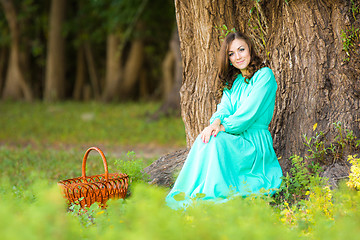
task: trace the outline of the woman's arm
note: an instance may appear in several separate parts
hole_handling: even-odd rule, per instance
[[[217,109],[210,119],[210,124],[211,124],[217,119],[221,120],[220,121],[220,122],[226,117],[230,116],[231,114],[231,110],[230,97],[229,90],[224,89],[223,94],[221,100],[221,102],[217,105]]]
[[[247,129],[260,117],[264,110],[268,108],[272,104],[274,104],[277,86],[275,78],[271,69],[267,68],[264,68],[258,71],[261,71],[255,76],[253,88],[247,98],[242,101],[239,108],[235,112],[235,113],[229,116],[224,118],[221,123],[224,127],[226,132],[233,134],[239,134]]]
[[[214,134],[215,138],[219,131],[223,131],[225,130],[221,123],[224,118],[229,116],[231,115],[231,111],[230,96],[229,90],[224,89],[221,101],[217,106],[217,110],[216,111],[212,116],[210,120],[210,125],[205,128],[204,129],[201,133],[201,138],[204,143],[208,143],[212,134],[213,136]]]
[[[215,119],[212,124],[211,124],[204,129],[201,133],[201,138],[204,143],[208,143],[212,134],[215,138],[220,131],[225,131],[224,127],[221,123],[221,120],[219,119]]]

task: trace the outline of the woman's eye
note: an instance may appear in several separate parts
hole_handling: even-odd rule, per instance
[[[230,57],[234,55],[234,53],[230,53],[229,56]]]
[[[240,52],[244,51],[245,49],[244,48],[240,48],[239,51]]]

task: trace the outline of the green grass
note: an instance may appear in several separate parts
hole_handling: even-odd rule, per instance
[[[160,103],[153,102],[143,103],[128,103],[114,104],[67,102],[63,103],[48,103],[0,102],[0,110],[1,114],[0,121],[1,128],[0,135],[0,163],[1,175],[10,184],[12,189],[21,197],[25,189],[29,188],[39,179],[45,180],[51,185],[58,181],[81,176],[81,169],[84,153],[90,146],[99,146],[104,152],[107,160],[110,173],[121,172],[129,174],[132,182],[146,181],[147,177],[142,170],[159,157],[160,152],[151,154],[146,157],[138,157],[144,147],[168,149],[185,147],[185,135],[183,122],[180,117],[165,117],[155,121],[149,121],[148,116],[159,108]],[[87,159],[87,175],[93,175],[105,173],[101,157],[93,150]],[[133,152],[134,148],[140,152]]]
[[[303,239],[325,239],[329,240],[348,239],[357,239],[360,232],[360,193],[343,189],[336,192],[333,197],[335,202],[333,219],[319,212],[309,213],[315,222],[310,228],[305,221],[293,225],[282,222],[282,214],[269,205],[268,199],[254,198],[235,198],[223,204],[199,203],[185,211],[175,211],[167,207],[164,202],[167,190],[163,188],[141,184],[134,185],[133,195],[125,200],[109,200],[107,210],[99,209],[95,203],[85,212],[67,212],[65,204],[56,185],[38,179],[19,196],[16,189],[4,179],[0,184],[0,232],[2,239],[117,239],[122,238],[138,240],[143,239],[172,239],[176,240],[195,239],[250,239],[278,239],[282,240]]]
[[[82,174],[81,170],[83,157],[84,153],[72,150],[68,151],[50,149],[42,150],[29,147],[21,148],[8,148],[4,146],[0,148],[0,162],[1,176],[6,178],[9,183],[17,188],[22,189],[28,188],[38,179],[46,180],[51,184],[61,180],[78,177]],[[124,172],[130,175],[133,182],[140,181],[144,181],[148,178],[142,171],[153,159],[147,159],[136,157],[134,152],[130,154],[123,154],[120,156],[106,156],[108,167],[110,173]],[[86,176],[95,175],[104,173],[104,167],[100,155],[93,151],[87,157]]]
[[[159,103],[148,102],[140,103],[107,104],[99,103],[84,103],[70,102],[49,104],[38,102],[34,103],[14,102],[0,102],[0,113],[1,111],[0,124],[1,128],[0,135],[0,142],[11,144],[19,144],[52,145],[56,144],[75,145],[83,144],[88,145],[95,145],[102,144],[111,147],[115,146],[144,145],[142,146],[151,144],[156,146],[173,147],[178,146],[185,147],[186,143],[184,125],[180,117],[161,118],[159,121],[148,121],[147,115],[157,110]]]
[[[95,204],[85,211],[67,211],[66,203],[56,183],[61,180],[80,176],[83,153],[88,147],[100,144],[111,150],[119,145],[130,145],[164,147],[185,147],[185,136],[181,119],[176,117],[162,119],[156,122],[146,122],[146,113],[155,111],[160,104],[154,103],[101,104],[97,103],[75,103],[71,102],[52,104],[36,103],[32,104],[20,103],[0,102],[0,123],[2,127],[0,134],[0,237],[7,240],[28,239],[117,239],[188,239],[285,239],[335,239],[356,239],[360,234],[360,192],[349,188],[343,183],[339,189],[331,190],[316,177],[305,193],[306,197],[292,204],[288,204],[289,198],[258,197],[234,198],[223,204],[212,204],[208,202],[197,202],[185,211],[174,211],[166,206],[164,199],[169,189],[147,184],[147,177],[141,170],[154,160],[136,156],[136,152],[124,152],[116,154],[105,152],[109,166],[109,172],[124,172],[130,175],[132,181],[129,188],[131,195],[124,200],[110,200],[106,210],[100,208]],[[95,153],[89,155],[87,163],[87,175],[99,174],[104,171],[100,156]],[[296,173],[302,174],[299,168]]]

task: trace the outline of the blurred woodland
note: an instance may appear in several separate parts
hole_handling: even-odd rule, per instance
[[[178,92],[181,84],[181,69],[175,70],[181,66],[179,44],[176,28],[174,2],[169,0],[53,0],[0,0],[0,99],[23,100],[27,101],[38,100],[50,101],[69,100],[86,101],[90,100],[103,101],[112,101],[160,99],[168,100],[168,105],[178,107],[180,101]],[[171,94],[171,88],[177,88],[176,94]],[[174,81],[176,72],[178,77],[178,85]]]

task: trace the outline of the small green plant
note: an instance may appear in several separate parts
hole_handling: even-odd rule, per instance
[[[306,158],[315,159],[322,163],[324,162],[325,156],[327,152],[327,149],[323,140],[321,139],[324,139],[324,133],[320,131],[319,133],[315,132],[315,137],[309,137],[305,134],[303,135],[304,141],[305,139],[304,145],[308,148],[307,151],[311,154],[308,156],[306,156]]]
[[[351,188],[358,190],[360,190],[360,158],[357,158],[357,155],[349,155],[348,158],[348,160],[352,165],[350,170],[349,179],[347,182],[347,186],[348,186]]]
[[[73,203],[69,208],[69,214],[77,217],[80,223],[83,227],[88,227],[94,224],[95,224],[95,215],[104,212],[101,208],[98,203],[95,203],[88,207],[81,208],[80,205],[76,204]]]
[[[312,231],[317,224],[317,219],[319,215],[326,219],[333,220],[334,212],[333,193],[329,186],[325,186],[322,184],[315,183],[317,184],[311,184],[309,191],[306,192],[306,198],[302,199],[296,204],[290,204],[286,201],[284,201],[283,208],[280,213],[282,222],[293,226],[297,226],[301,230],[308,234]]]
[[[253,38],[256,42],[258,37],[261,41],[259,43],[265,53],[266,57],[269,57],[270,52],[267,51],[267,43],[266,39],[267,33],[267,26],[266,19],[264,15],[263,11],[260,5],[260,0],[254,0],[254,6],[250,9],[249,14],[250,18],[249,16],[248,24],[252,33],[250,34],[257,36],[257,38]]]
[[[146,166],[143,159],[141,158],[137,158],[134,152],[130,150],[127,154],[125,159],[117,159],[115,162],[115,167],[120,170],[120,172],[128,174],[130,179],[130,182],[134,183],[137,182],[146,182],[149,180],[149,176],[143,170]]]
[[[215,29],[219,31],[219,38],[220,40],[224,40],[225,37],[230,33],[235,33],[236,31],[236,29],[235,28],[229,29],[228,28],[225,24],[221,26],[214,26]]]
[[[319,176],[321,169],[318,164],[312,164],[314,163],[308,164],[304,159],[304,158],[297,155],[290,156],[292,166],[290,170],[290,175],[288,172],[282,179],[282,184],[280,187],[280,192],[275,194],[275,202],[279,203],[285,201],[291,204],[296,203],[302,199],[306,198],[308,192],[310,188],[311,183],[315,182],[319,183],[322,182],[322,178]]]
[[[347,28],[345,31],[341,29],[341,36],[343,43],[343,50],[345,51],[346,55],[344,61],[350,61],[350,58],[352,54],[356,54],[356,49],[360,48],[360,28],[355,28],[352,24],[351,28]],[[358,4],[353,0],[351,0],[351,8],[350,10],[355,21],[356,22],[357,21],[356,16],[360,12],[360,8]]]
[[[350,152],[354,149],[358,148],[360,144],[360,140],[357,140],[357,138],[354,134],[352,130],[344,129],[346,130],[343,129],[342,124],[340,121],[338,122],[333,123],[335,128],[338,132],[338,134],[335,138],[335,140],[338,145],[338,149],[336,153],[339,157],[343,157],[343,154],[346,147],[348,147]]]
[[[347,148],[351,153],[354,149],[358,149],[360,145],[360,142],[354,134],[352,130],[344,129],[340,121],[333,123],[333,124],[337,134],[335,138],[334,137],[334,142],[329,144],[323,132],[315,132],[315,136],[309,138],[305,133],[303,136],[304,144],[307,148],[309,154],[305,159],[311,160],[315,163],[326,164],[331,156],[333,162],[343,158],[344,152]],[[315,124],[313,128],[314,132],[318,124]]]
[[[351,10],[354,20],[357,21],[356,16],[356,14],[360,13],[360,6],[356,4],[354,0],[351,0]]]

